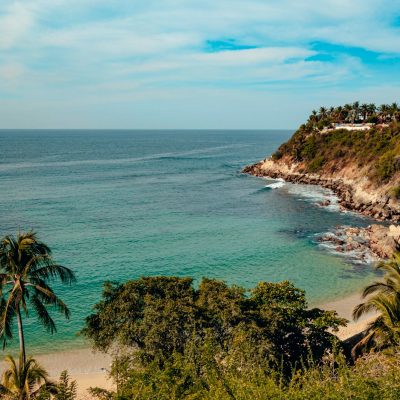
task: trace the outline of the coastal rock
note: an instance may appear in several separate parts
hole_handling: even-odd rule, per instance
[[[275,179],[280,178],[288,182],[299,184],[305,184],[318,185],[330,189],[335,193],[339,200],[339,205],[342,210],[350,210],[355,211],[378,220],[383,220],[390,221],[394,223],[400,222],[400,203],[396,198],[395,200],[386,195],[390,188],[384,185],[377,187],[371,184],[362,173],[351,171],[342,171],[340,176],[330,173],[312,174],[302,172],[303,168],[302,164],[296,163],[291,160],[283,160],[275,161],[269,158],[252,165],[246,166],[242,172],[257,176],[263,176]]]
[[[354,258],[362,261],[369,260],[389,259],[399,247],[400,243],[400,226],[392,225],[388,226],[374,224],[364,228],[343,226],[337,227],[335,231],[323,235],[317,239],[321,243],[331,244],[337,252],[344,253],[352,252]]]

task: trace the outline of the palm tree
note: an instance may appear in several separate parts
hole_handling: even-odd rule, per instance
[[[3,341],[3,348],[7,345],[7,340],[12,338],[12,324],[15,316],[17,320],[21,358],[24,365],[26,361],[24,335],[21,311],[28,317],[28,301],[35,312],[39,320],[50,333],[57,331],[55,324],[48,311],[46,306],[53,306],[68,319],[70,315],[70,311],[66,305],[54,292],[48,284],[50,280],[60,279],[62,283],[70,284],[76,280],[74,274],[70,269],[54,263],[48,246],[38,240],[34,232],[19,233],[16,238],[9,236],[4,237],[0,243],[0,334]]]
[[[319,112],[320,118],[323,119],[327,116],[327,109],[324,107],[320,107]]]
[[[57,386],[48,380],[48,374],[33,358],[29,358],[24,364],[21,357],[18,365],[13,356],[7,356],[5,361],[9,364],[9,368],[2,374],[2,381],[0,385],[0,394],[3,394],[2,398],[20,400],[29,400],[37,398],[44,390],[51,395],[57,393]]]
[[[345,116],[345,120],[350,121],[351,121],[352,111],[352,105],[351,105],[347,103],[347,104],[344,105]]]
[[[342,106],[338,106],[336,109],[336,114],[337,122],[342,122],[343,107]]]
[[[365,288],[362,295],[363,298],[368,297],[366,301],[358,305],[353,312],[353,317],[356,321],[363,315],[373,311],[378,312],[378,317],[373,321],[369,325],[365,332],[365,336],[353,349],[354,352],[360,349],[377,348],[381,348],[388,345],[392,345],[400,343],[400,254],[396,254],[390,262],[380,263],[377,268],[385,272],[383,281],[375,282]]]
[[[389,110],[389,106],[385,104],[381,104],[379,107],[379,110],[381,117],[382,122],[386,122],[387,116],[387,114]]]
[[[353,103],[352,110],[353,114],[352,115],[352,123],[354,123],[357,119],[358,121],[359,115],[359,101],[357,101]]]
[[[392,103],[391,107],[390,105],[390,110],[392,117],[393,120],[397,122],[397,116],[399,109],[398,104],[396,103]]]
[[[364,102],[361,106],[361,111],[363,119],[363,123],[365,123],[366,122],[369,110],[369,105],[365,103]]]
[[[376,105],[373,103],[369,103],[368,106],[368,111],[369,115],[373,115],[376,111]]]

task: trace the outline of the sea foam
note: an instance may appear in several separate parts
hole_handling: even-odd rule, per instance
[[[275,189],[283,187],[285,185],[285,181],[283,179],[279,178],[272,183],[265,186],[267,188],[271,189]]]

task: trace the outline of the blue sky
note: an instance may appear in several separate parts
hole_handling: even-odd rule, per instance
[[[240,0],[113,0],[38,0],[20,1],[0,0],[0,128],[204,128],[294,128],[305,119],[313,108],[356,101],[378,103],[400,101],[400,1],[351,0]]]

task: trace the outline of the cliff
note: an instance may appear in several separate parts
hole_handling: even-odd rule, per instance
[[[258,176],[264,176],[274,178],[282,178],[286,181],[305,184],[316,184],[330,189],[338,196],[341,206],[345,209],[353,210],[372,217],[378,220],[385,220],[399,223],[400,217],[400,123],[394,121],[389,124],[376,125],[364,130],[332,129],[318,129],[310,123],[301,126],[287,143],[282,144],[272,156],[253,165],[245,167],[243,172]]]

